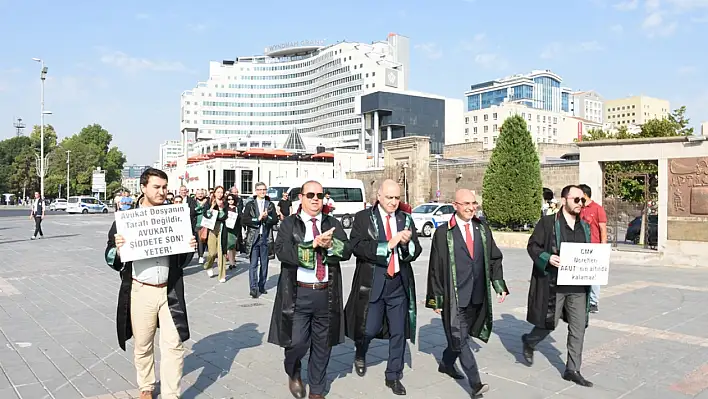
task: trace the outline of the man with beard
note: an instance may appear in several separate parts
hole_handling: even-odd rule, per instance
[[[585,331],[588,325],[589,315],[588,297],[590,286],[557,286],[558,269],[560,265],[560,252],[563,242],[580,243],[591,243],[589,226],[579,216],[585,201],[583,190],[574,185],[563,187],[561,194],[561,212],[545,216],[537,223],[528,242],[527,250],[533,262],[533,266],[528,298],[527,321],[535,326],[531,332],[522,336],[523,356],[529,365],[533,365],[534,348],[555,329],[560,318],[568,323],[567,361],[563,379],[587,387],[593,387],[592,383],[584,378],[580,372]]]
[[[122,263],[120,256],[120,251],[126,240],[117,233],[115,221],[109,231],[105,258],[108,265],[119,272],[122,280],[118,296],[117,330],[120,348],[126,350],[126,340],[134,337],[134,361],[137,372],[137,383],[140,393],[140,399],[151,399],[155,386],[154,357],[154,338],[159,322],[161,359],[160,363],[161,393],[163,398],[177,399],[181,394],[180,386],[183,370],[185,348],[182,344],[190,338],[184,294],[183,269],[193,257],[193,252],[138,260]],[[150,168],[143,172],[140,178],[142,196],[136,201],[136,209],[163,205],[166,199],[168,176],[161,170]],[[191,248],[196,248],[196,241],[193,237],[190,241]]]
[[[289,390],[295,398],[305,398],[306,390],[300,378],[302,358],[310,351],[308,363],[308,374],[310,389],[309,399],[323,399],[326,382],[326,373],[332,347],[344,342],[344,320],[342,316],[343,301],[340,262],[348,260],[351,254],[347,236],[338,220],[322,213],[323,201],[323,187],[316,181],[307,181],[300,189],[301,211],[283,220],[275,242],[277,256],[282,262],[268,340],[269,342],[285,348],[285,371],[289,378]]]
[[[382,184],[377,193],[377,202],[370,208],[357,213],[350,238],[351,249],[357,259],[351,292],[345,309],[346,325],[346,335],[356,343],[354,367],[359,377],[366,374],[366,353],[373,338],[389,339],[389,354],[385,376],[385,384],[397,395],[405,395],[406,391],[401,382],[406,344],[405,340],[410,339],[414,344],[416,325],[416,304],[415,281],[411,263],[416,260],[422,251],[411,216],[400,210],[401,189],[397,182],[387,179]]]
[[[448,344],[444,352],[438,371],[459,380],[467,377],[474,396],[481,395],[489,390],[489,386],[482,383],[477,363],[469,345],[469,336],[475,337],[486,343],[492,331],[492,297],[490,287],[490,282],[497,294],[500,303],[505,300],[508,290],[503,278],[502,255],[494,240],[489,226],[476,217],[478,204],[474,193],[466,189],[461,189],[456,192],[454,206],[456,211],[446,227],[437,229],[432,239],[428,276],[428,291],[426,297],[426,306],[433,309],[442,316],[444,329]],[[458,356],[465,376],[461,375],[454,367]]]

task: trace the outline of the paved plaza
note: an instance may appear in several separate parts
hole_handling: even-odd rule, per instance
[[[504,249],[505,277],[512,293],[504,304],[495,304],[494,334],[488,343],[474,350],[485,381],[491,388],[484,398],[614,398],[708,398],[708,269],[637,267],[613,264],[609,285],[601,293],[600,313],[591,315],[591,325],[586,334],[582,372],[596,387],[582,388],[561,379],[566,354],[564,322],[538,349],[533,367],[522,364],[520,336],[532,328],[524,320],[531,263],[523,249]],[[126,353],[119,349],[114,326],[119,276],[103,262],[107,231],[113,215],[53,215],[44,222],[45,240],[29,241],[34,223],[25,217],[0,217],[0,399],[137,398],[131,345]],[[192,338],[187,344],[183,398],[289,398],[282,350],[266,341],[280,263],[273,261],[268,282],[269,293],[254,300],[248,294],[248,278],[243,265],[231,272],[225,285],[209,278],[195,262],[186,270],[185,287]],[[468,398],[469,387],[437,372],[437,362],[446,343],[439,317],[423,306],[430,239],[422,239],[424,253],[414,265],[418,290],[418,341],[409,345],[403,382],[410,398]],[[395,397],[383,384],[387,347],[383,341],[374,341],[368,357],[370,371],[361,379],[352,370],[354,350],[351,340],[334,349],[329,367],[330,399]],[[342,265],[347,294],[354,269],[353,260]]]

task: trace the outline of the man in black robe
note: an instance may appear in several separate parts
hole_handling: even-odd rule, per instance
[[[301,379],[301,361],[309,349],[308,374],[310,389],[309,399],[323,399],[326,385],[326,373],[332,347],[344,341],[344,320],[342,316],[343,299],[340,262],[348,260],[351,256],[348,238],[339,221],[322,213],[324,193],[322,185],[315,181],[307,181],[300,189],[301,210],[283,220],[275,242],[276,253],[281,262],[281,270],[271,322],[268,341],[285,348],[284,366],[289,379],[289,390],[295,398],[305,398],[306,391]]]
[[[486,343],[492,330],[492,306],[490,282],[497,294],[500,303],[505,300],[508,290],[503,278],[502,255],[495,242],[489,226],[476,217],[478,204],[474,193],[466,189],[461,189],[456,192],[454,206],[456,212],[446,226],[437,229],[432,239],[428,276],[428,289],[426,297],[426,306],[441,314],[448,345],[444,352],[438,371],[457,379],[467,378],[474,396],[481,395],[489,390],[489,386],[482,383],[476,360],[469,346],[469,336],[475,337]],[[455,368],[455,361],[459,357],[465,376],[461,375]]]
[[[585,200],[583,190],[573,185],[564,187],[561,193],[562,208],[558,213],[545,216],[538,222],[528,242],[527,250],[533,262],[533,266],[528,298],[527,321],[535,326],[531,332],[522,336],[523,348],[523,356],[529,365],[533,365],[534,347],[553,331],[561,318],[568,323],[567,358],[566,369],[562,378],[588,388],[594,385],[580,374],[584,336],[589,320],[589,286],[557,286],[558,270],[560,263],[560,252],[563,242],[578,243],[591,243],[589,226],[579,216]]]
[[[120,251],[126,240],[117,233],[115,221],[109,231],[105,259],[109,266],[120,273],[122,281],[119,292],[117,316],[117,331],[120,348],[126,350],[126,340],[134,337],[134,361],[137,373],[137,382],[140,393],[140,399],[151,399],[155,386],[154,357],[154,337],[159,322],[161,359],[160,371],[161,381],[161,394],[163,398],[175,399],[180,397],[180,381],[182,377],[185,350],[183,343],[190,338],[184,294],[183,269],[192,259],[194,252],[125,262],[121,262]],[[167,175],[161,170],[150,168],[143,172],[140,178],[142,196],[138,199],[135,208],[164,205],[166,199],[168,179]],[[192,237],[189,244],[196,249],[196,240]]]
[[[366,354],[372,338],[389,339],[389,354],[385,376],[385,383],[396,395],[405,395],[406,391],[401,382],[407,338],[415,343],[416,317],[416,300],[414,275],[411,265],[418,257],[422,251],[411,216],[399,209],[401,189],[397,182],[389,179],[383,182],[377,193],[377,202],[370,208],[357,213],[350,237],[352,251],[357,259],[351,292],[345,309],[346,325],[346,335],[356,343],[356,351],[354,364],[357,375],[362,376],[366,373]]]

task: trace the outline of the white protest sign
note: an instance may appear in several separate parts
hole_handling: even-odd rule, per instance
[[[124,262],[176,254],[193,252],[190,242],[193,235],[188,204],[176,204],[152,207],[144,207],[126,211],[122,211],[115,214],[117,233],[126,240],[120,251],[120,258]]]
[[[212,215],[209,219],[205,216],[201,219],[200,227],[205,227],[210,230],[213,230],[215,226],[218,213],[219,212],[212,211]]]
[[[560,266],[558,272],[557,285],[579,285],[583,286],[590,285],[607,285],[608,283],[611,249],[611,244],[576,243],[564,242],[561,243],[560,260]]]
[[[235,212],[230,212],[232,211],[228,212],[228,216],[225,222],[227,228],[232,229],[234,228],[237,220],[238,214]]]

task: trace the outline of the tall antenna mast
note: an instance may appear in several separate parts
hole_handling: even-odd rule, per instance
[[[23,122],[22,118],[16,118],[15,123],[14,121],[13,125],[16,130],[16,136],[19,137],[23,135],[23,131],[26,126]]]

